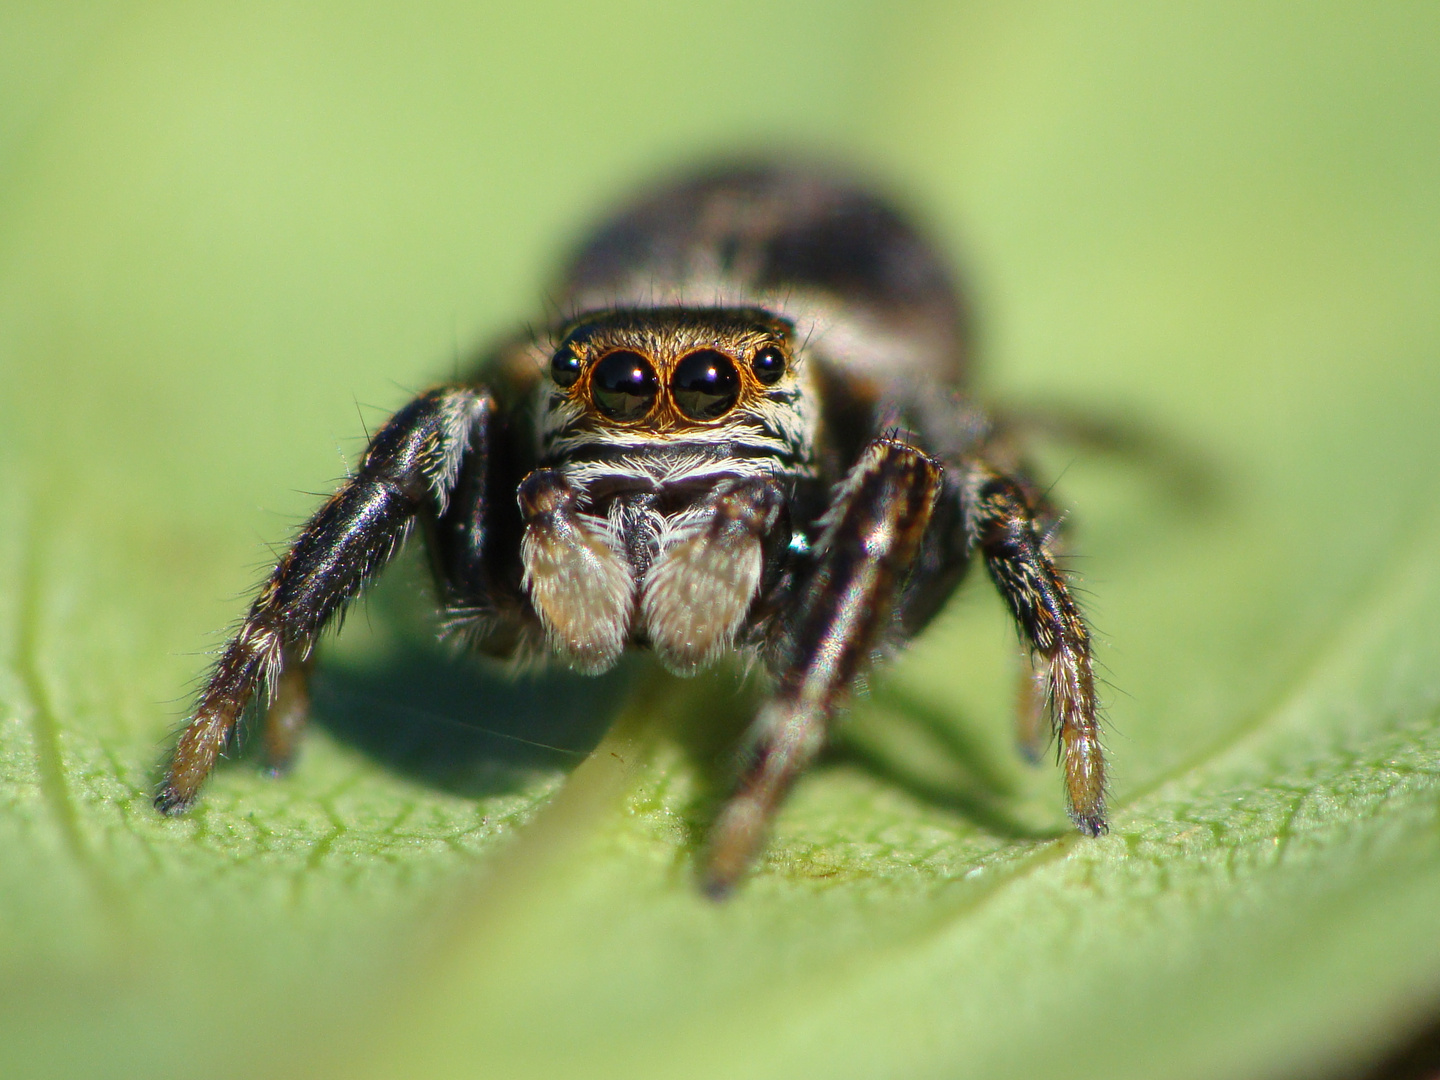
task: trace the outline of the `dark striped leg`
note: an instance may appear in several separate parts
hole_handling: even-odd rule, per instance
[[[703,884],[708,894],[719,899],[731,890],[755,854],[768,823],[795,777],[808,765],[823,744],[829,720],[889,624],[892,607],[918,551],[940,490],[943,470],[939,463],[906,443],[878,439],[867,446],[838,491],[828,513],[814,572],[800,591],[776,668],[777,691],[763,706],[751,727],[745,764],[736,791],[721,812],[713,828]]]
[[[239,629],[214,667],[193,715],[181,733],[154,805],[166,815],[184,811],[194,800],[256,688],[268,691],[277,709],[274,730],[282,757],[302,722],[307,698],[302,671],[292,666],[289,678],[284,674],[286,662],[305,663],[322,628],[395,553],[418,513],[443,514],[469,441],[471,427],[484,412],[483,399],[475,390],[443,387],[422,395],[395,415],[374,437],[355,475],[308,522],[262,588]]]
[[[1107,831],[1105,804],[1105,766],[1100,740],[1089,631],[1045,544],[1045,525],[1032,508],[1021,483],[978,464],[972,466],[967,485],[967,531],[985,557],[991,576],[1030,646],[1042,688],[1034,690],[1047,707],[1052,729],[1058,737],[1071,818],[1082,832],[1094,837]]]

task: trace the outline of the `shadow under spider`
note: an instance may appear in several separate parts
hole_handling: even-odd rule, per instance
[[[626,662],[602,677],[583,677],[559,667],[521,676],[508,672],[503,663],[468,653],[437,640],[436,607],[423,562],[413,550],[404,552],[369,591],[352,618],[363,618],[375,633],[376,645],[354,658],[322,641],[311,683],[312,724],[395,773],[458,796],[475,799],[522,790],[539,774],[571,771],[595,748],[610,726],[624,701],[634,664]],[[254,760],[262,756],[254,707],[250,708],[240,758]]]
[[[1069,826],[1038,827],[1010,811],[1019,794],[1006,772],[955,717],[887,686],[872,695],[885,716],[869,723],[881,734],[907,724],[924,735],[947,779],[941,779],[907,767],[902,757],[849,733],[843,718],[833,740],[807,775],[819,775],[836,766],[852,766],[924,803],[965,819],[983,831],[1003,840],[1048,840],[1069,836]],[[666,695],[657,720],[681,751],[695,779],[695,791],[681,812],[687,832],[687,850],[701,850],[721,803],[729,795],[744,743],[744,730],[763,697],[763,681],[725,666],[689,681],[657,674],[641,693]]]
[[[560,667],[513,677],[498,664],[454,652],[435,641],[418,638],[399,643],[364,661],[320,659],[311,683],[314,724],[393,772],[454,795],[476,799],[521,791],[537,774],[572,771],[598,744],[632,695],[679,751],[693,779],[694,789],[681,811],[689,854],[701,851],[720,806],[732,788],[747,725],[763,697],[763,679],[745,676],[728,663],[692,679],[679,679],[634,656],[603,677],[579,676]],[[1007,773],[962,721],[891,686],[881,686],[871,697],[881,716],[866,718],[866,728],[880,738],[859,737],[844,720],[809,776],[840,765],[857,768],[921,802],[958,816],[1001,840],[1046,840],[1068,835],[1068,828],[1038,828],[1011,812],[1017,793]],[[920,771],[887,747],[887,733],[904,734],[906,726],[923,737],[938,768]],[[239,756],[253,758],[260,739]]]
[[[880,737],[863,737],[843,723],[827,755],[830,760],[850,764],[926,804],[962,817],[986,832],[1003,840],[1052,840],[1070,835],[1069,825],[1042,826],[1026,820],[1012,811],[1020,795],[1009,771],[999,763],[963,718],[920,700],[891,685],[881,685],[870,698],[884,719],[869,719],[866,726]],[[886,734],[919,736],[929,746],[936,769],[919,770],[910,763],[914,755],[893,752],[887,745]]]
[[[583,677],[562,670],[514,677],[476,657],[453,656],[441,646],[414,642],[395,649],[377,662],[327,665],[323,654],[312,681],[314,720],[339,742],[354,747],[397,773],[462,797],[477,798],[516,791],[540,772],[573,770],[601,740],[619,709],[628,679],[624,666],[601,678]]]

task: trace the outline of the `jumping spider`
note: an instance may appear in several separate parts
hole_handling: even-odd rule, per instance
[[[307,679],[318,635],[422,524],[449,627],[482,652],[508,658],[549,655],[585,674],[607,671],[627,646],[648,647],[670,671],[688,676],[732,649],[755,655],[773,683],[751,726],[737,786],[713,825],[702,876],[711,895],[728,892],[752,859],[785,792],[822,746],[830,720],[874,651],[919,633],[952,594],[976,553],[981,556],[1031,650],[1034,691],[1021,711],[1046,709],[1058,739],[1071,817],[1083,834],[1105,832],[1104,777],[1088,630],[1049,548],[1057,516],[1022,470],[1009,437],[964,392],[966,369],[960,302],[946,265],[904,218],[865,190],[817,171],[768,165],[717,170],[650,194],[607,223],[581,247],[559,289],[560,318],[542,334],[516,339],[494,351],[471,379],[425,391],[379,429],[350,480],[307,523],[271,574],[218,661],[180,738],[154,805],[168,815],[190,807],[253,694],[266,694],[265,741],[273,763],[288,759],[308,711]]]

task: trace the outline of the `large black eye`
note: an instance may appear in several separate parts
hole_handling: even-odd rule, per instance
[[[553,381],[561,388],[570,388],[578,379],[583,366],[581,360],[569,346],[563,346],[553,355],[551,363],[551,373]]]
[[[772,345],[765,345],[757,351],[751,362],[752,369],[760,382],[766,385],[775,385],[783,376],[786,369],[786,360],[783,352],[779,347]]]
[[[738,400],[740,389],[740,378],[732,360],[723,353],[713,350],[700,350],[687,355],[675,369],[672,384],[672,393],[677,406],[684,415],[694,420],[708,420],[720,417],[730,410]]]
[[[626,421],[639,419],[650,411],[658,392],[658,380],[650,363],[639,354],[628,350],[618,350],[607,355],[596,365],[592,378],[593,397],[601,412],[614,419]]]

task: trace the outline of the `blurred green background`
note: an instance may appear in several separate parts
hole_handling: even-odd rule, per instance
[[[13,1],[0,8],[0,1076],[856,1076],[1279,1077],[1353,1073],[1406,1039],[1440,1007],[1440,303],[1440,8],[1424,3],[1061,4],[659,3],[488,5],[76,3]],[[871,690],[779,819],[771,849],[744,890],[723,907],[699,899],[692,874],[723,758],[753,690],[725,671],[682,684],[637,663],[596,685],[570,676],[510,685],[434,647],[417,565],[401,565],[328,650],[317,687],[319,723],[293,776],[272,783],[248,760],[222,768],[195,814],[163,822],[148,807],[157,760],[207,661],[276,546],[348,467],[368,427],[496,335],[543,316],[544,287],[578,231],[637,182],[707,155],[751,149],[846,160],[915,206],[963,269],[976,308],[981,391],[1000,401],[1057,401],[1141,419],[1211,466],[1215,497],[1192,506],[1152,467],[1050,446],[1042,459],[1075,523],[1076,568],[1101,641],[1115,779],[1113,833],[1094,843],[1067,834],[1056,770],[1023,768],[1009,745],[1013,635],[982,579]]]

